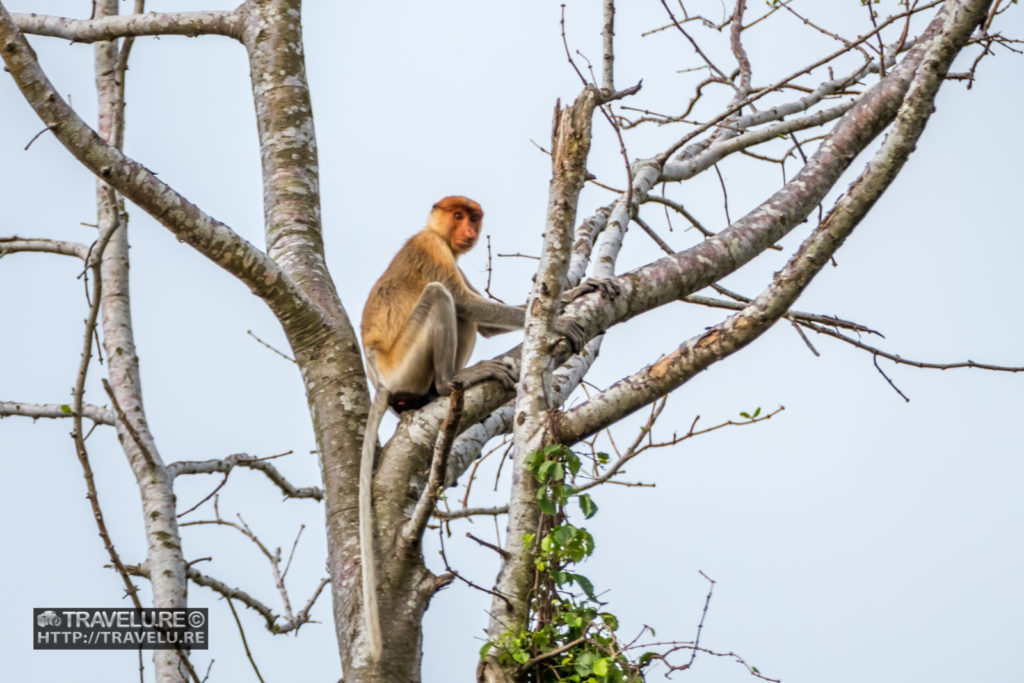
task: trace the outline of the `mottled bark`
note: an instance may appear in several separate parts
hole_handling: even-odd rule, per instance
[[[520,379],[514,410],[512,480],[506,536],[509,540],[508,554],[495,582],[487,633],[489,640],[496,641],[506,632],[524,629],[529,615],[529,596],[533,580],[535,547],[525,547],[521,540],[525,535],[537,533],[540,515],[537,503],[537,483],[527,465],[528,457],[551,441],[548,418],[558,406],[551,403],[551,376],[557,366],[552,351],[557,341],[554,329],[572,253],[573,235],[579,196],[586,178],[586,161],[589,153],[593,112],[599,101],[599,93],[588,86],[570,107],[556,108],[552,144],[552,175],[543,250],[534,285],[528,300]],[[479,667],[478,679],[490,683],[514,680],[514,673],[499,666],[496,650],[492,650]]]
[[[640,268],[619,278],[624,293],[610,305],[597,305],[596,300],[573,305],[586,308],[583,317],[619,321],[695,292],[734,271],[804,221],[861,151],[891,124],[905,102],[912,83],[937,69],[935,50],[952,50],[941,73],[967,40],[990,3],[985,0],[947,3],[899,65],[860,98],[843,117],[797,176],[762,204],[727,229],[692,248]],[[728,343],[714,330],[693,339],[671,355],[675,365],[666,358],[593,397],[590,402],[558,418],[558,440],[570,444],[656,400],[711,363],[733,353],[767,328],[764,321],[751,327],[749,316],[736,316],[729,325],[743,327],[743,343]],[[685,348],[701,349],[700,360],[686,356]],[[778,310],[771,323],[786,311],[787,305]]]
[[[243,282],[267,303],[284,325],[316,325],[321,313],[309,303],[282,269],[262,252],[225,225],[209,216],[157,177],[142,164],[125,156],[117,147],[108,143],[82,120],[53,87],[38,63],[32,50],[5,9],[0,4],[0,55],[23,95],[52,133],[83,165],[114,189],[155,218],[176,236]]]
[[[240,22],[236,12],[228,11],[207,11],[209,12],[153,13],[120,15],[96,15],[95,19],[87,20],[36,14],[13,14],[14,21],[22,32],[32,34],[62,38],[75,42],[88,43],[100,41],[109,41],[131,36],[182,35],[192,37],[203,35],[219,35],[238,38],[240,31]]]
[[[369,400],[357,337],[326,267],[320,209],[317,147],[303,53],[300,0],[248,0],[235,11],[116,16],[117,0],[102,0],[93,21],[8,13],[0,4],[0,54],[15,81],[53,135],[98,178],[99,232],[118,227],[102,258],[103,337],[113,392],[132,429],[120,421],[117,428],[142,495],[148,545],[145,574],[151,579],[156,606],[184,606],[185,573],[170,477],[146,424],[130,314],[126,227],[115,190],[155,217],[175,235],[251,288],[279,318],[303,378],[322,469],[333,613],[345,681],[418,681],[423,615],[434,593],[449,580],[426,569],[418,534],[401,532],[422,528],[422,515],[410,526],[409,513],[422,499],[438,427],[448,407],[446,399],[402,416],[397,432],[380,452],[373,487],[384,654],[379,663],[369,662],[362,618],[357,500],[359,454]],[[557,110],[547,224],[542,259],[528,304],[525,341],[514,362],[522,371],[515,402],[454,446],[449,481],[454,481],[490,434],[514,431],[514,461],[507,530],[509,556],[496,581],[488,631],[491,640],[526,625],[534,558],[518,540],[537,529],[536,487],[524,461],[534,451],[550,442],[573,443],[664,395],[712,363],[742,348],[780,318],[885,189],[910,153],[930,113],[934,96],[952,59],[991,5],[989,0],[950,0],[904,57],[876,68],[888,74],[853,100],[798,117],[877,67],[873,62],[825,83],[789,104],[749,110],[750,66],[739,42],[743,2],[733,16],[731,44],[740,66],[735,98],[721,117],[705,124],[706,138],[687,144],[689,136],[662,154],[632,164],[629,190],[572,230],[584,181],[593,109],[613,89],[612,1],[605,0],[604,93],[588,87],[572,107]],[[737,270],[806,220],[860,153],[889,127],[891,133],[863,174],[762,293],[725,321],[683,343],[677,350],[563,414],[559,404],[585,372],[599,345],[595,340],[575,367],[562,370],[567,386],[553,373],[572,353],[552,332],[562,289],[581,280],[590,262],[595,276],[611,277],[631,219],[657,186],[689,179],[729,155],[779,135],[837,121],[828,136],[795,177],[754,210],[700,244],[616,277],[622,293],[611,303],[594,293],[572,302],[567,309],[594,336],[637,315],[685,297]],[[120,150],[121,110],[115,69],[117,36],[219,34],[239,39],[248,53],[263,172],[265,252],[200,210]],[[96,42],[100,121],[95,131],[85,124],[52,87],[17,29],[84,42]],[[511,393],[492,381],[466,391],[464,429],[510,400]],[[9,239],[3,246],[85,257],[82,245]],[[478,672],[483,681],[514,681],[518,672],[498,666],[494,650]],[[155,655],[158,681],[181,681],[175,652]],[[58,416],[61,407],[33,406],[23,414]],[[92,406],[92,419],[113,423],[112,413]],[[0,405],[0,414],[20,411],[14,403]]]
[[[117,423],[118,437],[139,487],[147,548],[145,564],[149,572],[154,607],[183,607],[187,606],[185,565],[177,519],[173,480],[164,466],[145,414],[140,373],[131,316],[128,245],[126,214],[119,210],[119,199],[111,186],[97,179],[97,222],[99,234],[115,231],[103,252],[100,270],[102,285],[102,338],[107,360],[109,383],[117,404],[131,425]],[[99,116],[98,133],[103,140],[120,148],[124,120],[123,83],[118,83],[118,44],[114,41],[98,43],[95,48],[95,66]],[[172,650],[156,650],[153,654],[156,681],[171,683],[189,680],[179,652]],[[118,0],[104,0],[96,5],[97,16],[113,16],[118,10]]]

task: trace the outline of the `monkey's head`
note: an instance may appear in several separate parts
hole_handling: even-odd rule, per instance
[[[454,254],[459,255],[472,249],[480,235],[483,213],[481,206],[476,202],[464,196],[448,196],[435,203],[431,212],[428,227],[445,238]]]

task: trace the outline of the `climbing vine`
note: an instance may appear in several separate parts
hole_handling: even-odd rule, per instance
[[[527,534],[522,541],[535,558],[535,581],[531,592],[527,626],[521,630],[507,632],[495,642],[487,642],[480,651],[483,658],[495,647],[502,665],[519,667],[525,681],[544,683],[551,681],[582,683],[631,683],[643,681],[642,670],[655,654],[645,652],[636,662],[629,659],[617,637],[618,620],[597,597],[592,582],[576,568],[595,551],[594,537],[585,529],[569,522],[567,508],[575,500],[584,519],[591,519],[597,512],[597,506],[589,494],[578,492],[572,484],[581,467],[580,457],[566,446],[550,445],[530,457],[528,465],[539,486],[537,501],[542,514],[537,534]]]

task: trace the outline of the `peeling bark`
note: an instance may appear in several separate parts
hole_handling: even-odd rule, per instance
[[[552,174],[543,251],[534,286],[528,300],[521,373],[515,405],[512,485],[506,534],[509,555],[503,564],[495,583],[487,632],[489,641],[497,641],[504,633],[525,628],[529,613],[529,598],[534,570],[534,548],[526,548],[521,541],[522,537],[537,531],[540,515],[536,500],[537,484],[526,463],[529,456],[551,441],[548,425],[549,415],[558,406],[552,404],[551,374],[557,366],[551,353],[556,341],[554,327],[572,253],[573,235],[579,197],[586,177],[586,162],[590,148],[592,115],[599,102],[599,93],[588,86],[571,106],[564,109],[556,108],[552,145]],[[478,670],[478,679],[490,683],[513,680],[512,673],[499,665],[496,653],[493,648]]]

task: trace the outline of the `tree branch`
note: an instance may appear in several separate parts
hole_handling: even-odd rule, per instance
[[[105,182],[155,218],[179,238],[242,281],[267,302],[284,325],[322,327],[321,314],[308,302],[303,294],[273,260],[222,223],[207,215],[147,169],[104,140],[78,116],[56,91],[40,67],[33,51],[15,25],[5,7],[0,3],[0,51],[7,68],[30,105],[63,145],[87,168]]]
[[[0,401],[0,417],[21,416],[36,419],[45,418],[49,419],[74,418],[74,412],[69,404],[39,404],[19,402]],[[82,416],[98,424],[113,426],[116,422],[116,417],[114,411],[103,407],[90,404],[82,404]]]
[[[590,147],[593,112],[599,103],[597,90],[587,85],[572,105],[563,109],[556,104],[552,140],[552,170],[542,256],[528,300],[520,377],[515,405],[513,466],[515,470],[510,498],[506,534],[509,539],[520,539],[536,530],[540,512],[536,502],[537,484],[526,465],[526,458],[549,441],[548,424],[550,412],[558,406],[550,389],[551,374],[557,366],[552,344],[566,348],[562,359],[572,352],[566,342],[554,340],[554,325],[558,315],[573,245],[573,232],[580,193],[586,179],[586,163]],[[495,641],[509,628],[521,628],[527,619],[534,550],[515,543],[509,558],[503,563],[495,584],[487,633],[490,640]],[[493,650],[481,664],[482,670],[490,670],[494,676],[502,669]]]
[[[934,97],[952,60],[983,18],[989,4],[988,0],[962,0],[945,5],[932,23],[927,36],[918,43],[920,66],[913,73],[894,124],[878,152],[825,219],[805,242],[764,292],[740,312],[685,343],[665,358],[622,380],[581,406],[563,414],[557,423],[558,438],[563,443],[570,444],[655,400],[713,363],[729,355],[759,336],[781,317],[887,188],[909,156],[934,108]]]
[[[603,53],[603,64],[602,89],[609,93],[614,92],[614,21],[615,9],[614,0],[603,0],[604,10],[604,23],[602,31]]]
[[[180,12],[153,12],[142,14],[113,15],[87,20],[47,15],[16,13],[11,16],[22,33],[61,38],[80,43],[107,41],[133,36],[181,35],[191,37],[202,35],[219,35],[240,39],[241,28],[237,10],[227,11]]]
[[[237,453],[222,459],[213,459],[202,461],[179,461],[171,463],[166,467],[171,478],[187,474],[204,474],[221,473],[228,474],[236,467],[246,468],[262,472],[272,482],[279,487],[287,498],[311,498],[321,502],[323,498],[323,492],[321,488],[313,486],[309,487],[296,487],[285,478],[267,459],[242,453]]]
[[[294,619],[278,622],[281,616],[273,611],[271,607],[244,591],[203,573],[190,566],[187,569],[187,578],[195,584],[208,588],[228,599],[237,600],[264,617],[266,629],[275,634],[281,634],[293,631],[310,621],[309,613],[325,587],[329,582],[329,578],[323,578],[301,610],[296,613]],[[129,574],[150,578],[150,573],[147,567],[140,565],[127,566]]]
[[[445,482],[447,463],[454,439],[462,419],[464,411],[464,390],[461,383],[453,382],[453,386],[449,399],[449,409],[438,433],[433,453],[429,477],[417,503],[400,533],[399,552],[407,552],[418,544]]]
[[[39,238],[20,238],[16,236],[0,238],[0,258],[10,253],[29,252],[48,253],[78,257],[85,262],[91,249],[86,245],[81,243]]]
[[[865,343],[822,325],[808,320],[799,320],[800,324],[818,333],[838,339],[859,349],[869,352],[874,356],[883,357],[895,363],[925,369],[935,369],[942,370],[972,368],[992,371],[1013,373],[1024,372],[1024,366],[1005,366],[986,363],[981,363],[970,360],[948,363],[940,363],[912,360]]]
[[[334,326],[342,326],[346,343],[357,342],[339,298],[325,260],[321,220],[318,154],[311,101],[303,57],[301,17],[298,2],[246,2],[240,9],[242,17],[241,39],[247,51],[261,157],[263,182],[264,224],[267,253],[297,285],[308,300],[327,313]],[[289,335],[294,347],[297,340]]]
[[[734,271],[773,244],[806,219],[831,189],[856,156],[893,120],[929,45],[936,39],[944,14],[940,13],[919,41],[896,68],[863,95],[839,120],[816,152],[792,180],[748,214],[712,237],[673,256],[668,256],[616,278],[621,293],[609,304],[592,295],[582,297],[567,305],[566,314],[577,316],[593,334],[638,314],[691,294]],[[661,173],[656,161],[647,160],[635,174],[634,202],[643,202]],[[599,253],[599,261],[614,263],[615,249]],[[626,210],[619,203],[613,211],[609,224]]]
[[[508,506],[505,505],[486,508],[481,507],[471,508],[462,508],[450,511],[436,510],[433,512],[433,516],[438,519],[445,521],[476,516],[497,516],[508,513]]]
[[[795,323],[813,323],[851,330],[858,332],[882,336],[879,332],[856,322],[845,320],[837,317],[796,311],[788,311],[784,316]],[[683,300],[686,302],[709,307],[739,311],[743,310],[750,301],[750,298],[742,301],[728,301],[695,295],[690,295]]]

